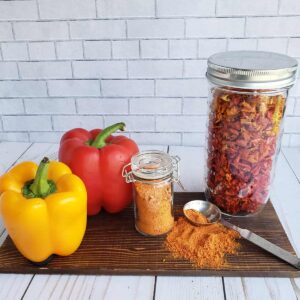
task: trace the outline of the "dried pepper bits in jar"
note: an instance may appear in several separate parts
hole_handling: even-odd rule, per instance
[[[236,215],[247,215],[259,212],[264,206],[268,199],[277,153],[280,147],[281,123],[284,113],[287,91],[294,81],[297,64],[296,60],[280,54],[251,51],[237,51],[217,54],[209,58],[207,76],[211,84],[210,91],[210,108],[207,139],[207,185],[206,194],[209,200],[213,202],[227,214]]]
[[[215,90],[213,97],[211,111],[209,118],[208,135],[208,166],[207,183],[211,198],[215,204],[225,211],[231,214],[242,213],[250,213],[258,211],[266,201],[269,194],[269,190],[271,179],[271,174],[273,159],[276,149],[276,144],[279,131],[279,125],[282,118],[285,104],[285,99],[283,95],[268,96],[264,95],[241,94],[231,91],[221,90]],[[227,101],[222,100],[226,97]]]
[[[130,165],[131,167],[131,173],[126,171],[127,166],[125,166],[124,172],[127,182],[132,182],[133,184],[134,196],[135,224],[136,230],[145,235],[154,236],[165,234],[171,230],[174,224],[173,203],[173,181],[178,181],[178,166],[179,158],[169,156],[168,154],[161,151],[143,151],[132,157]]]

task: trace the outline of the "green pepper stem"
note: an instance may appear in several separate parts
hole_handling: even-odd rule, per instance
[[[36,175],[33,182],[29,187],[29,188],[33,194],[37,197],[43,197],[48,194],[51,187],[50,186],[48,180],[48,171],[50,160],[46,157],[44,157],[40,163],[38,167]]]
[[[99,149],[107,145],[106,144],[105,140],[112,134],[118,130],[124,131],[125,129],[125,123],[121,122],[122,123],[117,123],[110,126],[106,128],[97,135],[97,136],[91,144],[92,147],[95,147]]]

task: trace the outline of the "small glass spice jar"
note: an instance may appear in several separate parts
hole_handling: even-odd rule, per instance
[[[296,60],[285,55],[270,52],[254,51],[232,51],[214,54],[208,60],[207,76],[209,83],[209,111],[207,139],[207,156],[206,195],[207,199],[215,204],[226,214],[234,216],[250,216],[261,211],[269,199],[270,189],[274,174],[276,160],[279,152],[282,134],[283,120],[289,90],[295,81],[298,62]]]
[[[131,163],[125,166],[123,170],[123,177],[125,177],[127,183],[133,183],[134,212],[135,216],[135,226],[137,231],[146,236],[157,236],[165,234],[171,230],[174,224],[173,201],[173,182],[179,182],[179,177],[178,164],[180,160],[178,156],[172,156],[162,151],[152,150],[138,153],[131,158]],[[127,171],[130,166],[132,171]]]

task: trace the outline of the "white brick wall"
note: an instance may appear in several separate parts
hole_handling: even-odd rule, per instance
[[[27,60],[29,59],[27,47],[26,43],[18,43],[15,42],[11,43],[2,43],[1,47],[3,60],[9,61],[12,60],[20,61]]]
[[[158,60],[154,61],[148,60],[140,61],[134,60],[136,61],[128,61],[128,74],[129,78],[178,78],[182,77],[183,71],[183,62],[178,60]]]
[[[135,140],[137,143],[142,144],[164,145],[180,145],[181,143],[181,134],[179,133],[154,133],[142,132],[138,132],[136,133],[132,133],[130,134],[131,138]]]
[[[74,61],[73,64],[74,77],[77,78],[126,78],[127,74],[126,61]]]
[[[108,20],[89,20],[87,21],[78,21],[70,22],[70,34],[72,39],[111,39],[126,38],[126,25],[124,20],[114,20],[116,21]]]
[[[65,130],[80,126],[88,128],[102,127],[121,120],[127,123],[127,135],[144,144],[200,145],[204,145],[207,115],[207,83],[205,77],[207,58],[215,52],[246,49],[281,52],[300,59],[300,0],[294,0],[128,0],[14,0],[8,1],[0,0],[0,140],[57,142]],[[285,132],[283,141],[285,146],[300,146],[300,82],[290,92],[291,97],[286,110]]]
[[[296,57],[300,57],[300,38],[292,38],[289,40],[288,51],[287,51],[289,55]]]
[[[53,129],[56,131],[65,131],[76,127],[80,127],[88,129],[98,128],[102,128],[103,126],[103,119],[100,115],[100,117],[96,116],[90,116],[79,115],[75,116],[54,116],[52,117],[53,121]]]
[[[55,80],[51,81],[48,81],[48,90],[49,96],[59,97],[78,96],[99,96],[100,94],[100,85],[98,80]]]
[[[18,79],[18,71],[17,66],[15,62],[0,62],[0,80],[3,80],[8,79],[6,80],[13,79]]]
[[[112,44],[112,57],[116,59],[124,59],[129,58],[127,59],[134,58],[139,58],[139,42],[137,41],[113,41]]]
[[[112,1],[102,0],[97,0],[97,7],[98,17],[102,17],[106,18],[109,17],[113,18],[124,17],[155,17],[155,0],[149,0],[146,1],[142,0],[116,0]]]
[[[154,96],[154,81],[152,80],[102,80],[101,82],[102,94],[103,96],[114,97],[141,97]]]
[[[2,22],[1,24],[0,22],[0,41],[8,41],[13,40],[13,34],[12,27],[11,23],[6,22]]]
[[[6,80],[8,81],[0,81],[0,98],[3,97],[5,98],[10,97],[39,97],[48,96],[47,93],[47,89],[46,82],[42,81],[10,81]]]
[[[215,37],[244,37],[244,28],[245,18],[207,18],[191,19],[186,19],[186,36],[192,38],[201,38],[206,37],[204,38]]]
[[[165,97],[170,96],[174,97],[178,96],[183,97],[200,97],[207,96],[207,88],[208,90],[206,79],[176,79],[172,80],[157,80],[156,83],[156,92],[157,96],[163,96]]]
[[[299,1],[297,0],[281,0],[280,2],[279,13],[282,14],[289,15],[300,14],[300,10]]]
[[[10,114],[24,114],[24,107],[22,99],[18,98],[14,99],[13,98],[7,99],[4,98],[0,99],[0,113],[1,115]]]
[[[142,38],[140,39],[147,38],[184,38],[184,19],[146,19],[144,20],[128,20],[127,25],[128,37],[131,38]]]
[[[274,51],[275,48],[276,50],[276,52],[286,54],[288,42],[289,40],[286,38],[265,38],[261,39],[257,39],[257,50],[264,51]]]
[[[90,114],[97,115],[100,110],[102,115],[127,115],[129,111],[128,106],[129,108],[128,99],[124,98],[77,98],[77,110],[79,114]]]
[[[154,131],[155,127],[155,117],[153,116],[126,116],[121,119],[126,123],[126,130],[130,132],[135,131]],[[104,119],[105,126],[107,126],[113,123],[115,123],[119,122],[120,118],[119,116],[105,116]]]
[[[2,118],[3,126],[3,130],[18,131],[50,131],[52,128],[51,120],[50,116],[3,116]]]
[[[38,0],[40,16],[43,19],[81,19],[92,18],[92,19],[96,17],[95,2],[94,0],[62,0],[64,1],[58,0]]]
[[[32,0],[28,1],[1,1],[0,4],[0,20],[22,20],[26,19],[30,20],[34,20],[38,19],[38,11],[36,3],[36,1],[30,1]]]
[[[59,21],[61,22],[17,22],[13,23],[14,32],[16,40],[25,40],[29,41],[42,40],[61,40],[68,39],[69,35],[68,28],[68,24],[65,22]]]
[[[76,114],[75,100],[71,98],[51,98],[53,99],[45,98],[28,98],[24,99],[25,110],[27,114],[47,115],[51,114],[55,115],[60,114]]]
[[[196,58],[197,56],[197,40],[170,40],[169,44],[170,50],[170,58]]]
[[[163,116],[158,116],[156,120],[156,124],[157,130],[164,132],[167,131],[189,131],[193,132],[198,131],[204,131],[207,119],[207,117],[205,116],[170,116],[167,118]]]
[[[212,39],[208,38],[210,39],[200,39],[198,45],[198,54],[199,58],[207,58],[211,55],[218,52],[226,51],[227,49],[227,40],[225,39]]]
[[[231,51],[248,50],[256,50],[257,48],[257,40],[255,39],[232,39],[228,41],[228,50]]]
[[[57,59],[73,60],[74,59],[83,59],[83,49],[82,42],[80,41],[62,41],[56,43],[56,47]]]
[[[204,16],[215,16],[215,0],[188,0],[188,4],[186,0],[161,0],[157,2],[157,15],[160,17],[182,16],[184,17],[199,16],[197,17]]]
[[[141,58],[168,58],[168,40],[141,40],[140,42]]]
[[[141,99],[130,99],[130,113],[135,114],[139,114],[143,115],[148,114],[152,115],[155,114],[159,115],[160,114],[181,114],[182,106],[181,99],[179,98],[170,98],[172,99],[166,98],[145,98]]]
[[[255,37],[259,36],[270,37],[296,37],[300,35],[300,20],[299,16],[292,16],[288,17],[262,17],[248,18],[246,24],[246,28],[245,35],[249,37]]]
[[[111,58],[111,42],[107,41],[84,41],[84,50],[85,58],[88,59],[107,59]]]
[[[195,78],[199,77],[201,78],[205,77],[206,70],[207,66],[207,61],[205,60],[196,60],[192,59],[194,60],[185,60],[184,65],[184,77]]]
[[[54,60],[56,59],[55,50],[55,46],[53,42],[30,42],[32,43],[28,43],[29,54],[30,60],[34,60],[32,61],[39,60],[43,61],[46,60]]]
[[[20,62],[19,64],[20,78],[25,79],[57,79],[72,78],[71,62],[66,62],[52,61],[50,62]],[[0,68],[1,71],[1,65]],[[1,72],[0,75],[1,77]]]
[[[253,16],[266,15],[270,15],[277,14],[278,6],[278,0],[257,0],[259,1],[251,0],[222,0],[217,2],[217,16],[238,16],[249,15]]]

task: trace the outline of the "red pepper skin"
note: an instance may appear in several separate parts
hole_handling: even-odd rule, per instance
[[[105,139],[105,145],[99,149],[88,144],[95,139],[102,130],[96,129],[90,131],[80,128],[76,128],[65,133],[61,139],[59,153],[59,160],[69,166],[73,173],[82,179],[86,186],[88,197],[88,208],[87,206],[88,215],[95,215],[99,213],[102,207],[108,212],[113,213],[119,212],[129,205],[132,199],[132,185],[125,182],[122,176],[122,170],[125,165],[130,162],[132,156],[139,151],[137,144],[132,140],[124,136],[110,136]]]

